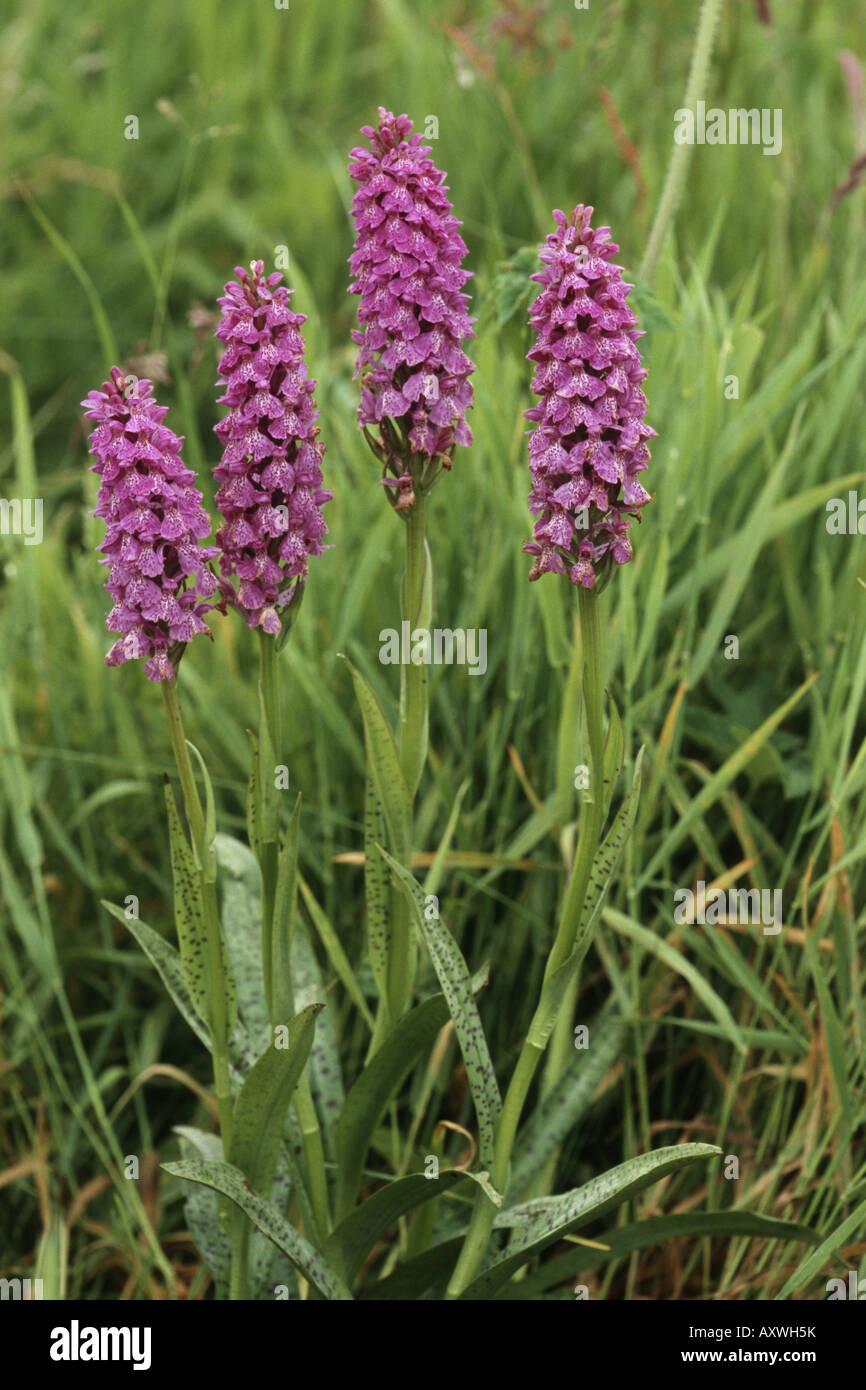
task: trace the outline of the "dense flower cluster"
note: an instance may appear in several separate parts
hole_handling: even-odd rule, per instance
[[[226,346],[218,367],[225,393],[220,399],[231,411],[215,428],[225,448],[214,476],[220,484],[215,501],[226,522],[217,533],[223,594],[241,610],[249,626],[274,634],[281,632],[280,614],[305,585],[309,557],[323,554],[327,529],[321,508],[334,495],[322,487],[322,457],[314,395],[316,382],[307,376],[301,328],[307,317],[289,309],[290,293],[278,271],[265,278],[263,261],[256,261],[248,272],[236,267],[237,281],[229,281],[219,302],[222,312],[216,336]],[[240,581],[236,592],[228,580],[233,574]]]
[[[531,387],[541,403],[525,413],[537,425],[530,435],[531,511],[537,517],[532,540],[523,547],[536,558],[529,578],[536,579],[546,572],[568,573],[572,582],[591,589],[610,559],[621,565],[632,557],[629,527],[650,497],[637,478],[651,457],[645,441],[656,434],[643,420],[647,402],[639,385],[646,375],[636,343],[642,335],[626,300],[631,288],[612,259],[618,251],[606,228],[591,229],[592,208],[578,205],[570,217],[558,210],[553,213],[558,230],[548,236],[539,256],[546,269],[531,277],[544,286],[531,309],[530,321],[538,340],[528,356],[537,368]]]
[[[349,292],[360,296],[358,318],[362,328],[352,334],[360,349],[355,376],[362,380],[358,425],[378,430],[377,453],[394,478],[408,486],[408,454],[450,468],[455,445],[470,445],[473,438],[464,418],[474,396],[469,379],[474,367],[460,344],[474,335],[462,287],[471,275],[460,266],[466,251],[447,193],[445,174],[437,169],[407,115],[396,116],[379,107],[379,128],[361,128],[373,147],[352,149],[348,171],[358,185],[352,210],[357,239],[350,263],[353,278]]]
[[[179,456],[184,441],[162,423],[167,412],[153,397],[151,381],[127,376],[116,366],[100,391],[91,391],[83,403],[86,418],[98,421],[89,438],[90,451],[98,461],[91,467],[102,479],[94,514],[105,519],[107,530],[100,548],[109,571],[106,589],[116,601],[107,619],[108,630],[121,634],[105,658],[108,665],[118,665],[137,658],[146,658],[145,673],[152,682],[173,679],[178,652],[198,633],[210,633],[204,619],[217,584],[206,562],[218,555],[216,549],[199,545],[212,529],[192,472]]]

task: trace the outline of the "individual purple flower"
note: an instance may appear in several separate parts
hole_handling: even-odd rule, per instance
[[[651,457],[646,441],[657,433],[643,421],[647,402],[640,385],[646,375],[636,343],[643,335],[626,300],[631,289],[612,260],[620,248],[610,240],[609,227],[591,228],[592,207],[577,206],[569,218],[560,209],[553,212],[557,230],[548,236],[539,257],[546,268],[532,277],[544,287],[530,311],[530,325],[537,331],[537,341],[527,357],[537,366],[531,387],[541,402],[525,413],[536,425],[530,436],[531,511],[538,519],[524,550],[536,557],[529,578],[534,581],[547,571],[568,574],[572,582],[590,590],[612,561],[623,565],[633,556],[628,530],[650,498],[638,479]]]
[[[220,483],[215,502],[225,521],[215,537],[220,550],[221,592],[240,610],[249,626],[273,634],[281,633],[280,613],[300,594],[307,577],[309,557],[323,554],[327,529],[321,508],[334,494],[322,487],[322,455],[314,396],[316,382],[307,376],[301,327],[307,316],[290,311],[290,293],[278,271],[265,277],[263,261],[255,261],[248,272],[236,267],[237,281],[229,281],[219,302],[222,312],[216,336],[226,347],[219,364],[220,382],[227,388],[219,403],[229,406],[229,413],[214,429],[225,447],[214,477]],[[240,580],[236,592],[229,580],[233,574]]]
[[[137,658],[146,658],[145,673],[152,682],[172,679],[183,648],[197,633],[210,633],[203,616],[215,605],[207,602],[217,587],[207,562],[217,556],[217,549],[199,545],[212,529],[192,472],[179,457],[184,441],[162,423],[168,410],[153,399],[151,380],[127,376],[116,366],[100,391],[91,391],[83,403],[86,418],[98,422],[89,437],[90,451],[98,460],[91,468],[102,478],[94,515],[106,520],[106,534],[99,548],[109,572],[106,588],[115,601],[107,620],[108,630],[121,634],[105,658],[108,665],[118,665]]]
[[[437,169],[407,115],[396,116],[379,107],[379,128],[361,128],[373,148],[352,149],[348,172],[358,185],[352,207],[357,242],[349,261],[353,277],[348,292],[361,296],[358,317],[361,328],[352,335],[360,349],[355,376],[362,382],[358,421],[384,468],[383,481],[398,490],[397,507],[410,505],[425,469],[429,469],[427,484],[441,467],[450,468],[456,444],[470,446],[473,437],[464,417],[474,398],[470,378],[474,365],[462,349],[462,340],[475,336],[462,287],[471,276],[460,264],[467,251],[446,192],[445,174]]]

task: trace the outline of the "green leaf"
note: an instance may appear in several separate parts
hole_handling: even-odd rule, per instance
[[[585,1050],[574,1051],[568,1063],[551,1090],[519,1133],[513,1154],[509,1193],[516,1196],[524,1192],[543,1169],[548,1159],[560,1146],[584,1114],[603,1075],[618,1057],[626,1030],[626,1023],[618,1014],[608,1014],[590,1025],[591,1046]]]
[[[333,966],[357,1009],[371,1030],[375,1027],[373,1018],[342,945],[328,918],[304,879],[299,876],[298,883],[310,918]],[[376,855],[377,860],[381,863],[381,857]]]
[[[259,788],[259,775],[258,740],[254,734],[248,730],[252,751],[246,806],[247,828],[249,843],[258,863],[262,861],[261,812],[261,802]]]
[[[265,997],[261,953],[261,881],[259,867],[254,855],[246,843],[219,832],[213,840],[218,862],[221,901],[220,920],[227,959],[236,985],[239,1012],[249,1034],[257,1058],[271,1035]],[[294,1010],[290,1009],[284,1016],[289,1017]]]
[[[129,918],[121,907],[102,899],[102,906],[129,930],[157,970],[169,995],[179,1012],[199,1039],[209,1048],[211,1044],[208,1030],[199,1015],[189,992],[179,953],[155,931],[138,918]]]
[[[398,1301],[418,1301],[433,1287],[438,1284],[444,1285],[452,1271],[465,1238],[461,1235],[441,1242],[419,1255],[398,1266],[391,1274],[364,1292],[363,1301],[393,1300]]]
[[[713,659],[717,657],[724,633],[730,632],[730,621],[750,576],[751,571],[766,540],[771,512],[791,460],[797,455],[796,444],[802,411],[801,405],[792,423],[784,449],[745,522],[738,527],[737,561],[717,587],[711,611],[703,620],[698,648],[689,665],[687,679],[694,689]]]
[[[353,1207],[361,1177],[365,1157],[373,1134],[389,1101],[421,1056],[430,1051],[440,1030],[448,1020],[448,1007],[443,994],[436,994],[414,1008],[399,1021],[379,1050],[366,1065],[348,1092],[336,1128],[336,1151],[338,1166],[336,1206],[337,1221],[344,1219]]]
[[[309,1077],[311,1093],[319,1115],[327,1156],[333,1158],[335,1128],[344,1104],[344,1094],[339,1049],[334,1029],[333,1010],[329,1008],[319,1019],[311,1051]],[[298,918],[292,942],[291,971],[296,1009],[300,1010],[313,1003],[324,1002],[325,990],[317,959],[304,922]]]
[[[286,1116],[294,1090],[308,1059],[315,1029],[316,1016],[324,1006],[317,1003],[306,1008],[287,1024],[287,1046],[278,1046],[275,1037],[248,1074],[236,1102],[229,1159],[248,1179],[257,1190],[269,1193],[276,1169]]]
[[[387,867],[375,848],[376,844],[385,842],[385,822],[383,808],[372,778],[368,776],[366,780],[364,820],[364,843],[365,855],[364,874],[368,957],[379,997],[387,1010],[388,992],[388,946],[390,927],[390,881]]]
[[[495,1133],[501,1111],[501,1099],[494,1069],[474,996],[468,968],[458,946],[438,917],[429,916],[424,894],[414,877],[380,846],[380,850],[406,894],[426,943],[451,1015],[465,1065],[475,1107],[479,1133],[479,1155],[483,1167],[493,1169]]]
[[[267,926],[262,946],[263,953],[268,951],[271,962],[270,978],[273,995],[273,1012],[275,1017],[288,1017],[293,1008],[291,964],[291,945],[294,934],[298,881],[298,859],[301,797],[299,793],[288,824],[279,855],[272,927],[272,933],[268,940]]]
[[[545,1204],[538,1215],[510,1241],[498,1259],[471,1282],[460,1297],[467,1300],[489,1299],[513,1273],[535,1255],[573,1230],[621,1204],[667,1174],[695,1161],[720,1154],[722,1150],[715,1146],[694,1143],[667,1147],[633,1158],[566,1194],[541,1201]],[[507,1214],[499,1214],[497,1225],[507,1224]],[[537,1204],[524,1204],[524,1210],[532,1210]],[[522,1208],[511,1208],[510,1213],[519,1212]]]
[[[609,716],[608,728],[605,740],[603,760],[603,795],[604,811],[603,824],[607,817],[615,789],[623,768],[624,760],[624,731],[617,707],[612,697],[608,692]]]
[[[826,1049],[846,1127],[850,1133],[854,1126],[854,1112],[849,1084],[844,1031],[815,943],[813,932],[806,930],[805,935],[806,952],[817,993],[821,1020],[826,1041]]]
[[[353,1209],[337,1226],[324,1246],[324,1256],[347,1284],[351,1285],[368,1253],[376,1243],[405,1213],[442,1194],[470,1176],[464,1170],[451,1169],[440,1172],[438,1178],[428,1178],[423,1174],[413,1174],[391,1181]]]
[[[171,1175],[204,1185],[224,1194],[244,1212],[259,1230],[287,1255],[294,1265],[325,1299],[332,1301],[352,1301],[352,1296],[345,1284],[309,1242],[286,1219],[283,1215],[254,1192],[240,1171],[230,1164],[204,1160],[185,1160],[161,1165]]]
[[[819,677],[820,672],[814,672],[741,746],[703,786],[689,804],[684,813],[677,818],[659,848],[645,868],[637,885],[638,890],[652,880],[658,869],[689,833],[704,814],[740,772],[744,770],[770,736],[799,702],[802,697]]]
[[[610,1247],[604,1250],[578,1245],[546,1262],[536,1272],[503,1288],[497,1297],[507,1300],[535,1298],[585,1268],[603,1264],[666,1240],[693,1236],[726,1239],[738,1236],[815,1243],[820,1238],[807,1228],[795,1223],[737,1210],[727,1210],[716,1212],[680,1213],[652,1218],[606,1232],[597,1237],[598,1244]]]
[[[201,1019],[208,1025],[210,1020],[208,982],[208,947],[201,890],[201,881],[196,859],[183,830],[170,782],[166,779],[164,785],[170,844],[170,854],[174,887],[174,914],[181,961],[190,996]]]
[[[194,754],[200,766],[205,790],[205,819],[202,845],[198,846],[193,845],[193,851],[201,868],[205,882],[212,883],[216,881],[216,857],[214,847],[214,840],[216,833],[215,805],[212,784],[205,762],[197,747],[186,739],[187,745]]]
[[[190,1183],[184,1199],[184,1216],[198,1251],[207,1265],[217,1285],[227,1286],[230,1275],[231,1247],[227,1231],[220,1218],[218,1195],[213,1189]],[[176,1126],[175,1131],[181,1139],[181,1153],[184,1161],[198,1157],[214,1161],[222,1161],[222,1144],[219,1137],[192,1127]]]
[[[578,951],[573,951],[563,964],[557,968],[553,975],[543,979],[540,996],[527,1033],[527,1042],[541,1052],[545,1049],[556,1022],[562,1001],[569,986],[573,982],[579,962]]]
[[[400,764],[396,742],[377,697],[363,676],[343,657],[350,670],[364,725],[368,772],[373,781],[377,796],[382,806],[392,849],[400,862],[407,862],[411,850],[412,812],[409,794]]]
[[[864,1201],[820,1243],[818,1247],[790,1276],[776,1297],[776,1301],[785,1300],[808,1280],[819,1273],[830,1259],[852,1235],[858,1240],[862,1239],[862,1233],[866,1219],[866,1201]]]
[[[591,943],[594,925],[603,900],[635,822],[639,801],[642,774],[643,746],[636,756],[632,786],[619,809],[608,832],[594,856],[575,939],[574,953],[576,965],[585,957]]]
[[[682,976],[691,986],[698,997],[723,1028],[726,1036],[737,1050],[744,1055],[746,1051],[746,1044],[734,1019],[725,1003],[695,966],[666,941],[625,915],[613,910],[606,910],[603,915],[605,920],[623,934],[636,942]]]
[[[257,774],[258,807],[260,816],[259,831],[262,844],[276,844],[278,837],[279,804],[275,778],[276,756],[267,716],[263,691],[260,684],[258,691],[259,709],[259,733],[256,755],[258,764]]]

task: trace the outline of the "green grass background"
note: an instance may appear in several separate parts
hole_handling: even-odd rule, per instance
[[[480,1007],[501,1080],[507,1078],[537,994],[562,884],[560,832],[578,811],[566,774],[580,758],[576,729],[559,730],[575,606],[569,584],[528,584],[525,411],[529,398],[526,255],[551,229],[550,209],[592,203],[634,276],[661,190],[688,71],[698,7],[683,0],[512,3],[382,0],[153,4],[36,1],[0,22],[0,265],[0,494],[45,499],[44,544],[0,537],[0,974],[3,984],[0,1042],[0,1264],[4,1272],[42,1272],[70,1296],[147,1298],[159,1291],[158,1266],[111,1161],[144,1155],[142,1199],[184,1292],[204,1287],[184,1233],[180,1186],[153,1173],[177,1149],[171,1125],[203,1120],[199,1099],[178,1077],[156,1075],[127,1092],[149,1066],[167,1062],[207,1087],[207,1060],[133,943],[97,904],[137,894],[143,919],[170,933],[170,874],[160,786],[171,757],[159,695],[136,665],[109,671],[92,484],[78,402],[116,360],[164,351],[171,382],[157,389],[213,502],[216,345],[187,319],[196,303],[210,311],[233,267],[287,245],[322,417],[332,550],[313,564],[301,619],[281,664],[291,784],[303,792],[302,871],[363,981],[363,888],[360,868],[334,859],[362,847],[363,747],[342,651],[363,670],[393,713],[396,673],[378,663],[379,629],[398,625],[402,538],[355,425],[347,153],[380,106],[440,123],[433,150],[465,229],[476,315],[474,441],[432,497],[436,625],[488,629],[488,672],[433,669],[430,764],[419,798],[417,842],[434,851],[462,792],[449,865],[439,887],[443,913],[473,968],[489,957],[493,975]],[[655,445],[635,558],[603,595],[607,685],[625,714],[629,759],[644,742],[650,768],[638,826],[583,979],[578,1018],[587,1020],[612,992],[631,1020],[624,1052],[560,1156],[561,1190],[644,1148],[698,1137],[741,1157],[737,1183],[693,1168],[635,1200],[631,1216],[735,1205],[834,1231],[866,1198],[863,966],[865,624],[861,538],[826,534],[824,503],[864,484],[864,189],[830,203],[864,145],[863,119],[849,101],[838,54],[863,51],[864,6],[773,0],[770,26],[747,0],[726,0],[705,97],[708,105],[782,108],[785,145],[776,159],[754,147],[698,148],[653,288],[637,287]],[[255,719],[256,644],[237,623],[221,622],[185,656],[181,682],[189,736],[204,751],[217,789],[222,829],[242,836],[249,727]],[[797,1248],[745,1239],[684,1241],[609,1262],[590,1277],[594,1297],[772,1297],[798,1262]],[[786,930],[778,937],[672,924],[673,890],[733,874],[736,885],[782,888]],[[365,1030],[322,948],[320,955],[347,1078],[361,1065]],[[681,952],[744,1034],[746,1051],[677,970],[622,926],[623,915]],[[423,1154],[436,1117],[472,1124],[471,1104],[452,1053],[418,1141]],[[866,1219],[798,1297],[819,1297],[829,1273],[863,1267]],[[771,733],[762,726],[812,674],[817,676]],[[739,659],[724,658],[727,635],[739,636]],[[139,139],[123,138],[128,116],[139,118]]]

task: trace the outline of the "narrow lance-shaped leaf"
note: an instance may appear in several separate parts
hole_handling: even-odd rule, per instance
[[[212,883],[216,881],[216,859],[214,847],[214,840],[216,833],[216,824],[215,805],[212,784],[207,768],[201,753],[194,744],[186,740],[187,745],[195,756],[201,769],[205,793],[205,814],[203,840],[200,846],[193,845],[193,851],[201,868],[205,882]]]
[[[301,798],[299,794],[284,837],[279,856],[273,918],[272,924],[264,923],[263,952],[268,952],[271,963],[270,974],[273,1016],[279,1018],[289,1017],[294,1008],[291,967],[291,944],[294,933],[298,880],[297,873]]]
[[[338,1164],[336,1208],[337,1221],[343,1219],[353,1207],[361,1177],[365,1155],[376,1127],[390,1099],[419,1058],[431,1049],[440,1029],[448,1019],[448,1006],[443,995],[437,994],[417,1006],[402,1018],[360,1074],[348,1092],[336,1128],[336,1152]]]
[[[211,1044],[208,1030],[197,1010],[189,991],[181,959],[179,953],[154,930],[140,919],[128,917],[121,907],[102,899],[102,906],[132,933],[139,945],[156,969],[173,1003],[198,1038],[209,1048]]]
[[[470,1176],[464,1170],[443,1170],[436,1178],[428,1178],[423,1174],[412,1174],[392,1181],[354,1208],[334,1230],[324,1248],[324,1256],[347,1283],[351,1284],[367,1255],[377,1242],[405,1213],[442,1194]]]
[[[171,1175],[210,1187],[230,1198],[273,1243],[286,1254],[303,1276],[329,1301],[352,1301],[352,1296],[345,1284],[304,1236],[299,1233],[280,1212],[253,1190],[242,1173],[231,1164],[202,1160],[188,1160],[163,1164],[163,1169]]]
[[[519,1196],[543,1169],[547,1160],[562,1143],[584,1114],[602,1077],[618,1056],[626,1029],[625,1021],[618,1015],[610,1014],[590,1023],[590,1047],[584,1051],[576,1051],[552,1088],[518,1135],[513,1156],[509,1192]]]
[[[464,1061],[475,1107],[479,1133],[479,1154],[482,1166],[493,1169],[495,1133],[501,1111],[501,1099],[497,1081],[473,992],[469,972],[459,947],[438,918],[428,911],[424,896],[418,883],[406,869],[380,847],[381,852],[407,896],[426,944],[449,1008]]]
[[[247,1075],[236,1104],[229,1158],[257,1190],[269,1193],[276,1168],[286,1116],[293,1092],[309,1056],[317,1016],[324,1005],[312,1004],[285,1025],[275,1027],[273,1040]]]
[[[776,1301],[785,1300],[809,1279],[818,1275],[845,1242],[852,1237],[859,1241],[866,1223],[866,1200],[864,1200],[846,1217],[794,1271],[776,1296]]]
[[[662,1241],[691,1236],[725,1239],[740,1235],[750,1236],[760,1240],[796,1241],[814,1244],[820,1239],[814,1232],[796,1223],[738,1210],[680,1213],[648,1219],[601,1234],[597,1243],[607,1249],[577,1245],[543,1264],[537,1272],[517,1281],[500,1291],[499,1299],[524,1299],[535,1298],[585,1268],[604,1264],[638,1250],[653,1246]]]
[[[309,1069],[305,1077],[318,1114],[328,1160],[333,1158],[334,1134],[344,1103],[344,1093],[340,1058],[333,1018],[333,1009],[328,1009],[319,1019],[311,1049]],[[300,1010],[312,1003],[324,1002],[325,988],[319,964],[303,918],[298,917],[291,945],[291,974],[296,1008]]]
[[[345,987],[355,1006],[371,1030],[374,1026],[374,1020],[351,965],[340,940],[329,919],[302,876],[298,874],[297,885],[301,892],[308,915],[327,953],[330,962]]]
[[[388,959],[390,928],[390,882],[387,867],[374,846],[385,841],[385,822],[383,809],[372,776],[366,778],[364,821],[364,840],[365,856],[364,871],[368,953],[370,966],[379,996],[387,1008],[388,986]]]
[[[228,1233],[220,1218],[218,1194],[213,1190],[198,1184],[189,1184],[184,1202],[184,1215],[198,1251],[209,1268],[218,1288],[227,1289],[230,1275],[231,1248]],[[181,1139],[181,1153],[184,1161],[198,1157],[214,1161],[223,1161],[222,1144],[219,1136],[192,1127],[176,1126],[175,1131]]]
[[[256,754],[258,762],[257,775],[258,802],[260,815],[259,830],[262,844],[275,844],[278,837],[278,794],[275,781],[276,756],[266,710],[263,691],[259,685],[259,733]]]
[[[410,798],[401,767],[395,740],[378,699],[366,680],[344,657],[349,667],[364,724],[368,769],[383,810],[390,840],[395,854],[401,862],[407,863],[411,846],[412,815]]]
[[[261,812],[259,785],[259,775],[258,740],[252,731],[247,730],[252,750],[251,763],[247,794],[246,811],[247,827],[249,842],[258,862],[260,862],[262,853]]]
[[[261,931],[261,879],[259,866],[252,851],[247,844],[226,834],[218,833],[214,842],[217,855],[220,887],[221,927],[228,961],[237,987],[239,1012],[249,1034],[257,1059],[267,1040],[270,1028],[263,981]],[[295,1010],[290,1008],[282,1017],[291,1017]]]
[[[723,1150],[711,1145],[695,1143],[667,1147],[630,1159],[571,1192],[549,1199],[541,1214],[520,1230],[497,1259],[466,1288],[461,1296],[465,1300],[489,1299],[513,1273],[535,1255],[581,1225],[618,1206],[667,1174],[695,1161],[719,1155]],[[500,1222],[507,1222],[507,1216],[500,1216]]]
[[[431,1050],[439,1032],[450,1016],[445,995],[439,993],[428,998],[405,1015],[396,1025],[379,1050],[368,1062],[347,1093],[336,1129],[336,1152],[338,1167],[336,1209],[337,1221],[343,1219],[353,1207],[360,1181],[365,1156],[375,1129],[389,1101],[418,1060]],[[484,969],[472,979],[472,990],[477,993],[486,983],[487,973]]]
[[[703,815],[715,802],[726,788],[752,760],[770,737],[822,673],[814,672],[801,685],[726,761],[723,765],[701,788],[684,812],[675,822],[649,863],[645,867],[637,888],[644,886],[655,876],[659,868],[690,832]]]
[[[610,909],[605,911],[603,918],[624,935],[632,939],[686,979],[708,1010],[721,1025],[730,1041],[740,1053],[745,1053],[746,1045],[739,1028],[725,1003],[697,968],[666,941],[623,914]]]
[[[189,845],[183,830],[170,783],[166,777],[164,787],[168,824],[174,892],[174,915],[180,955],[184,976],[194,1007],[203,1021],[209,1024],[208,965],[207,942],[199,871],[194,854]]]
[[[592,939],[592,930],[603,900],[635,822],[639,801],[642,774],[643,746],[637,754],[632,787],[622,803],[607,834],[594,857],[576,934],[574,948],[577,965],[585,957]]]
[[[622,771],[624,759],[624,731],[617,707],[612,697],[608,692],[609,716],[608,728],[605,740],[603,758],[603,792],[604,818],[606,819],[617,783]]]

